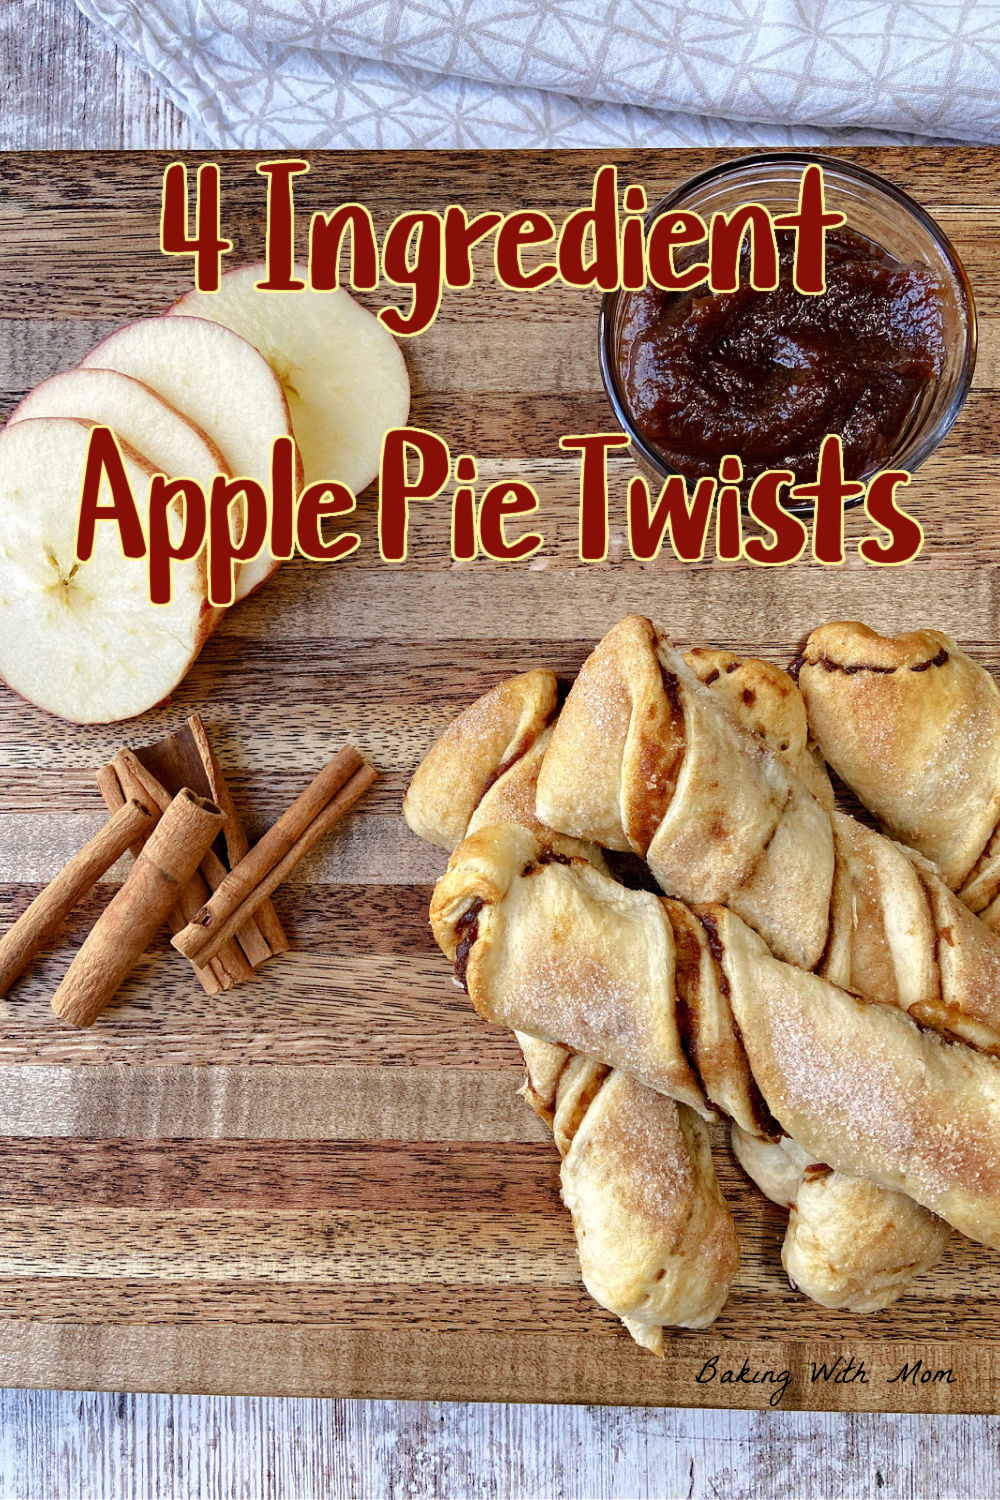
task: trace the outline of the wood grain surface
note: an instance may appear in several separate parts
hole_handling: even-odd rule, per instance
[[[7,0],[0,12],[0,149],[104,149],[199,146],[208,142],[155,84],[79,12],[73,0]]]
[[[660,1496],[815,1495],[907,1497],[930,1495],[977,1497],[997,1493],[997,1422],[994,1418],[866,1413],[798,1413],[530,1405],[133,1395],[35,1390],[0,1390],[0,1495],[37,1500],[228,1499],[232,1497],[375,1496]],[[179,146],[198,144],[197,133],[160,92],[83,19],[71,0],[26,0],[1,9],[0,148]]]
[[[0,1393],[0,1494],[22,1500],[316,1500],[551,1500],[554,1496],[633,1500],[636,1496],[692,1500],[801,1500],[804,1495],[840,1500],[980,1500],[995,1495],[998,1419],[957,1416],[629,1409],[576,1406],[347,1401],[23,1391]]]
[[[984,347],[973,395],[951,437],[921,472],[911,498],[928,534],[924,556],[906,569],[754,568],[633,563],[615,526],[608,565],[581,567],[571,541],[576,476],[556,447],[559,434],[608,425],[596,364],[596,299],[559,288],[520,298],[490,286],[485,254],[474,291],[447,294],[438,323],[405,348],[414,388],[413,420],[479,456],[489,474],[531,477],[542,492],[548,547],[531,565],[450,564],[446,507],[423,506],[407,563],[388,569],[373,550],[374,493],[361,499],[362,551],[346,565],[289,564],[265,590],[229,615],[170,704],[127,727],[70,727],[0,693],[0,920],[12,920],[102,818],[93,772],[123,740],[150,741],[196,710],[203,715],[252,834],[261,831],[347,736],[373,753],[384,779],[339,834],[319,848],[275,901],[294,948],[239,990],[209,1001],[162,938],[92,1032],[69,1033],[52,1018],[47,1000],[93,916],[123,874],[116,869],[0,1013],[0,1142],[8,1187],[0,1217],[0,1377],[4,1384],[217,1392],[763,1406],[760,1385],[695,1382],[703,1362],[793,1371],[784,1405],[943,1413],[1000,1410],[1000,1343],[993,1329],[1000,1263],[959,1239],[917,1295],[870,1319],[823,1311],[790,1291],[780,1267],[781,1216],[745,1182],[720,1140],[719,1169],[743,1236],[743,1266],[730,1303],[712,1331],[672,1336],[663,1363],[643,1353],[579,1288],[570,1224],[558,1202],[552,1144],[514,1095],[520,1076],[514,1043],[475,1019],[426,933],[426,897],[442,860],[405,830],[398,807],[409,773],[450,715],[500,676],[542,662],[571,673],[600,633],[631,608],[654,614],[682,643],[727,644],[786,662],[812,624],[846,613],[895,630],[927,624],[952,632],[983,662],[1000,662],[995,386],[1000,382],[1000,294],[989,239],[1000,218],[1000,171],[990,151],[850,152],[912,192],[943,222],[974,278]],[[159,310],[188,283],[188,268],[158,254],[159,177],[167,156],[9,156],[0,161],[0,401],[5,412],[35,382],[71,363],[117,322]],[[598,155],[316,155],[300,193],[300,226],[313,210],[360,197],[382,228],[403,207],[543,205],[558,218],[587,199]],[[251,156],[224,160],[223,225],[246,260],[261,255],[263,190]],[[620,158],[620,169],[655,194],[716,158],[697,151]],[[868,1382],[812,1382],[811,1364],[842,1355],[864,1360]],[[915,1387],[887,1378],[916,1358],[954,1379]]]

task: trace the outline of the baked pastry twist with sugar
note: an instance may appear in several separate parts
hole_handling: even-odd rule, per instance
[[[715,1176],[708,1130],[696,1111],[644,1087],[624,1072],[523,1034],[518,1035],[528,1074],[521,1094],[551,1127],[560,1156],[560,1193],[572,1217],[584,1285],[595,1300],[618,1316],[637,1343],[661,1355],[664,1327],[704,1328],[712,1323],[723,1307],[738,1266],[738,1246],[733,1221]]]
[[[878,1310],[907,1292],[916,1276],[939,1261],[951,1232],[944,1222],[905,1196],[816,1162],[786,1135],[777,1140],[751,1135],[735,1122],[730,1127],[733,1150],[745,1171],[771,1200],[790,1211],[781,1259],[792,1283],[820,1305],[863,1313]],[[790,764],[824,806],[833,809],[833,793],[823,760],[811,744],[805,703],[792,677],[768,663],[722,651],[699,648],[685,653],[684,659],[704,684],[712,686],[732,718]]]
[[[661,1354],[664,1326],[706,1327],[717,1317],[727,1297],[739,1259],[735,1227],[716,1180],[707,1132],[695,1109],[710,1113],[693,1079],[687,1107],[594,1060],[529,1036],[518,1035],[527,1071],[524,1098],[551,1126],[561,1156],[560,1189],[573,1221],[584,1284],[596,1301],[620,1317],[635,1341]],[[558,705],[557,681],[550,672],[533,671],[498,684],[454,720],[417,768],[403,803],[409,827],[433,843],[451,850],[467,829],[497,823],[525,826],[558,857],[575,857],[602,871],[606,868],[597,848],[543,829],[534,816],[535,778]]]
[[[908,1291],[917,1275],[937,1264],[952,1233],[945,1222],[904,1195],[819,1163],[786,1135],[776,1142],[752,1136],[733,1123],[731,1135],[734,1152],[746,1172],[773,1202],[789,1210],[789,1221],[782,1248],[782,1263],[791,1281],[820,1305],[863,1313],[878,1311]]]
[[[883,636],[856,621],[827,624],[812,633],[797,664],[800,685],[815,735],[831,765],[891,836],[919,851],[937,866],[946,884],[994,930],[1000,926],[1000,691],[988,672],[971,660],[947,635],[922,629],[896,637]]]
[[[821,975],[871,1001],[898,1006],[920,1022],[985,1050],[1000,1051],[1000,940],[978,922],[925,860],[821,803],[787,761],[739,726],[650,621],[632,615],[613,628],[585,662],[556,724],[539,772],[536,811],[545,824],[571,835],[642,854],[663,890],[688,902],[722,902],[763,937],[774,956]]]
[[[483,827],[460,844],[433,895],[431,917],[434,934],[484,1018],[581,1052],[636,1078],[648,1087],[674,1096],[689,1062],[680,1043],[679,1013],[709,984],[727,1005],[763,1102],[782,1130],[815,1161],[907,1196],[975,1240],[1000,1249],[1000,1061],[922,1030],[898,1009],[870,1003],[772,956],[762,938],[720,904],[704,904],[688,914],[698,922],[712,966],[692,963],[673,926],[680,903],[623,888],[583,859],[551,854],[527,829]]]
[[[552,834],[535,816],[535,781],[557,704],[556,681],[549,673],[532,672],[498,685],[455,719],[415,773],[405,804],[408,822],[444,847],[461,821],[475,828],[508,822],[529,828],[551,849],[580,854],[604,868],[595,847]],[[802,1291],[825,1304],[869,1310],[900,1296],[916,1273],[936,1260],[947,1234],[945,1226],[908,1199],[868,1184],[839,1188],[840,1174],[825,1169],[830,1191],[800,1193],[802,1202],[792,1216],[784,1254],[795,1265],[793,1278]],[[715,650],[689,652],[687,662],[760,737],[809,775],[819,797],[832,805],[832,791],[821,763],[808,748],[805,708],[789,675],[769,664]],[[691,997],[697,1013],[685,1018],[684,1048],[708,1081],[715,1108],[755,1130],[776,1128],[763,1109],[728,1009],[717,988],[706,982]],[[547,1119],[553,1117],[556,1080],[573,1078],[586,1063],[560,1047],[518,1033],[529,1076],[524,1095]],[[674,904],[675,938],[690,949],[690,961],[712,969],[702,930],[685,908]],[[618,1310],[623,1299],[596,1291],[595,1271],[588,1282],[602,1303]],[[637,1164],[627,1158],[620,1182],[627,1185]],[[660,1148],[653,1138],[641,1156],[652,1161]],[[570,1141],[557,1128],[556,1142],[565,1153]],[[863,1195],[867,1213],[855,1212]]]

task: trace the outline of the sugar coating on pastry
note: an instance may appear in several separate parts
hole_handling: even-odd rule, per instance
[[[715,910],[734,1009],[753,1073],[771,1110],[786,1132],[818,1162],[905,1194],[977,1241],[1000,1249],[1000,1064],[996,1059],[918,1028],[905,1014],[889,1006],[869,1004],[813,975],[804,974],[772,958],[758,936],[721,907]]]
[[[465,949],[463,977],[471,999],[485,1019],[562,1044],[631,1073],[636,1079],[713,1117],[680,1036],[675,998],[675,950],[673,930],[662,901],[650,892],[627,890],[583,860],[549,856],[526,830],[492,826],[471,834],[455,852],[432,897],[431,925],[440,947],[454,960],[472,932],[475,936]],[[606,1047],[611,1050],[594,1051],[592,1040]]]
[[[561,1194],[572,1215],[585,1287],[598,1302],[619,1317],[637,1343],[662,1355],[664,1326],[705,1327],[716,1318],[725,1301],[740,1260],[735,1227],[716,1180],[707,1134],[698,1117],[681,1105],[590,1058],[519,1033],[528,1076],[522,1093],[549,1124],[562,1158],[560,1173]]]
[[[760,935],[776,957],[858,991],[868,1002],[898,1005],[923,1024],[958,1035],[972,1046],[1000,1053],[1000,938],[971,924],[937,872],[912,853],[822,805],[790,764],[727,712],[714,684],[702,683],[661,632],[637,616],[614,627],[585,662],[553,729],[538,776],[537,809],[545,823],[585,839],[599,827],[614,823],[636,852],[642,854],[661,889],[687,903],[723,903]],[[606,689],[617,713],[623,685],[631,706],[607,769],[618,777],[603,809],[594,809],[588,777],[592,707]],[[646,725],[669,724],[664,745],[673,747],[679,732],[682,749],[669,787],[644,792],[641,759],[646,737],[633,726],[638,718]],[[822,675],[854,681],[860,674],[822,669]],[[878,680],[892,680],[894,673],[876,672]]]
[[[554,727],[538,778],[537,809],[545,825],[614,848],[626,847],[645,857],[662,890],[684,901],[726,901],[762,933],[778,956],[810,969],[820,960],[827,942],[829,907],[834,871],[833,839],[827,812],[788,764],[734,719],[713,687],[704,685],[662,633],[644,618],[631,615],[610,630],[585,662]],[[602,739],[595,730],[601,703],[614,732]]]
[[[522,1097],[550,1126],[561,1157],[560,1182],[572,1214],[585,1284],[597,1301],[620,1317],[634,1340],[652,1352],[662,1354],[664,1325],[705,1327],[724,1305],[739,1260],[735,1226],[719,1190],[705,1136],[679,1117],[682,1107],[579,1053],[523,1032],[515,1032],[526,1064]],[[606,866],[597,847],[554,832],[538,822],[535,809],[536,778],[550,730],[538,727],[555,707],[550,683],[525,677],[500,685],[468,708],[433,747],[412,781],[406,804],[407,822],[437,842],[450,848],[460,818],[468,812],[468,833],[507,827],[531,838],[533,852],[582,860],[602,872]],[[465,908],[466,941],[478,919]],[[534,704],[525,733],[525,704]],[[497,837],[486,831],[487,846]]]
[[[821,756],[811,743],[805,704],[794,678],[778,666],[755,657],[741,657],[731,652],[712,648],[694,648],[684,654],[684,660],[703,684],[712,687],[726,711],[747,730],[762,739],[770,751],[784,759],[825,807],[832,808],[834,801],[832,788]]]
[[[403,812],[408,825],[419,836],[450,851],[460,842],[480,801],[505,770],[528,751],[554,717],[558,708],[558,687],[554,673],[535,670],[502,681],[453,720],[417,768],[404,799]]]
[[[563,1163],[562,1192],[576,1228],[584,1284],[597,1301],[618,1313],[635,1339],[660,1353],[663,1325],[703,1329],[716,1319],[727,1297],[739,1260],[735,1229],[715,1178],[706,1126],[692,1111],[650,1091],[622,1072],[613,1071],[601,1085],[575,1133]]]
[[[883,636],[861,623],[848,621],[829,624],[811,633],[800,660],[798,676],[812,731],[826,759],[889,833],[935,862],[948,886],[957,890],[971,879],[1000,822],[1000,694],[991,676],[939,631],[922,630],[895,637]],[[988,886],[971,893],[973,909],[982,910],[1000,891],[1000,869],[994,869]]]

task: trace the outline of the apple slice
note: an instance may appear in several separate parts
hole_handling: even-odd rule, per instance
[[[76,530],[90,428],[85,422],[58,417],[22,420],[0,431],[0,676],[25,699],[58,716],[80,723],[111,722],[136,716],[165,699],[184,677],[210,631],[214,613],[208,603],[204,548],[198,558],[173,565],[173,595],[170,605],[150,604],[145,559],[125,559],[116,526],[98,524],[93,555],[85,564],[76,562]],[[142,517],[152,468],[130,449],[123,449],[128,477]],[[183,517],[178,506],[175,522],[179,532]]]
[[[142,382],[113,370],[75,367],[44,381],[24,398],[9,419],[10,423],[42,417],[68,417],[110,427],[118,437],[170,479],[193,478],[208,493],[217,473],[230,474],[228,463],[216,445],[197,427]],[[232,507],[232,535],[238,543],[244,522],[242,507]],[[240,563],[236,565],[236,591],[239,598]]]
[[[280,384],[266,360],[250,343],[221,325],[202,318],[174,319],[159,317],[134,321],[109,336],[81,361],[81,367],[112,369],[144,383],[184,417],[198,426],[221,451],[229,474],[256,480],[269,490],[271,480],[271,448],[276,437],[292,434],[289,410]],[[237,580],[236,597],[241,599],[267,579],[280,564],[266,548],[258,557],[243,564]]]
[[[228,463],[217,446],[196,426],[142,382],[114,370],[77,367],[48,378],[24,397],[9,419],[11,425],[25,419],[49,417],[75,418],[111,428],[119,438],[140,454],[159,472],[170,478],[193,478],[204,488],[209,489],[216,473],[230,474]]]
[[[407,424],[410,399],[409,377],[398,344],[381,323],[341,288],[331,291],[271,292],[257,290],[255,283],[267,274],[263,264],[240,267],[223,275],[218,293],[189,292],[168,310],[170,314],[212,319],[236,332],[259,349],[280,379],[290,407],[294,432],[303,459],[305,483],[337,479],[359,494],[378,473],[384,431]],[[295,275],[308,283],[308,269],[297,265]]]

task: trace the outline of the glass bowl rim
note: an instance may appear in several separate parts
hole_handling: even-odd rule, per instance
[[[902,208],[931,237],[953,277],[964,316],[965,343],[956,386],[947,405],[934,424],[920,436],[908,457],[906,472],[913,474],[944,440],[960,414],[971,387],[978,353],[978,322],[974,296],[968,274],[948,235],[932,216],[904,190],[874,171],[839,157],[820,152],[791,149],[748,153],[728,159],[689,177],[648,209],[643,221],[646,234],[654,221],[698,188],[747,168],[787,164],[803,167],[815,164],[851,179]],[[614,336],[614,316],[619,298],[630,294],[620,287],[603,293],[599,322],[599,365],[604,388],[618,423],[646,464],[664,480],[678,473],[643,437],[631,416],[619,384],[617,350],[610,347]],[[782,502],[793,514],[810,514],[812,504]],[[864,502],[864,495],[845,501],[845,510]],[[747,497],[743,496],[743,511],[747,511]]]

